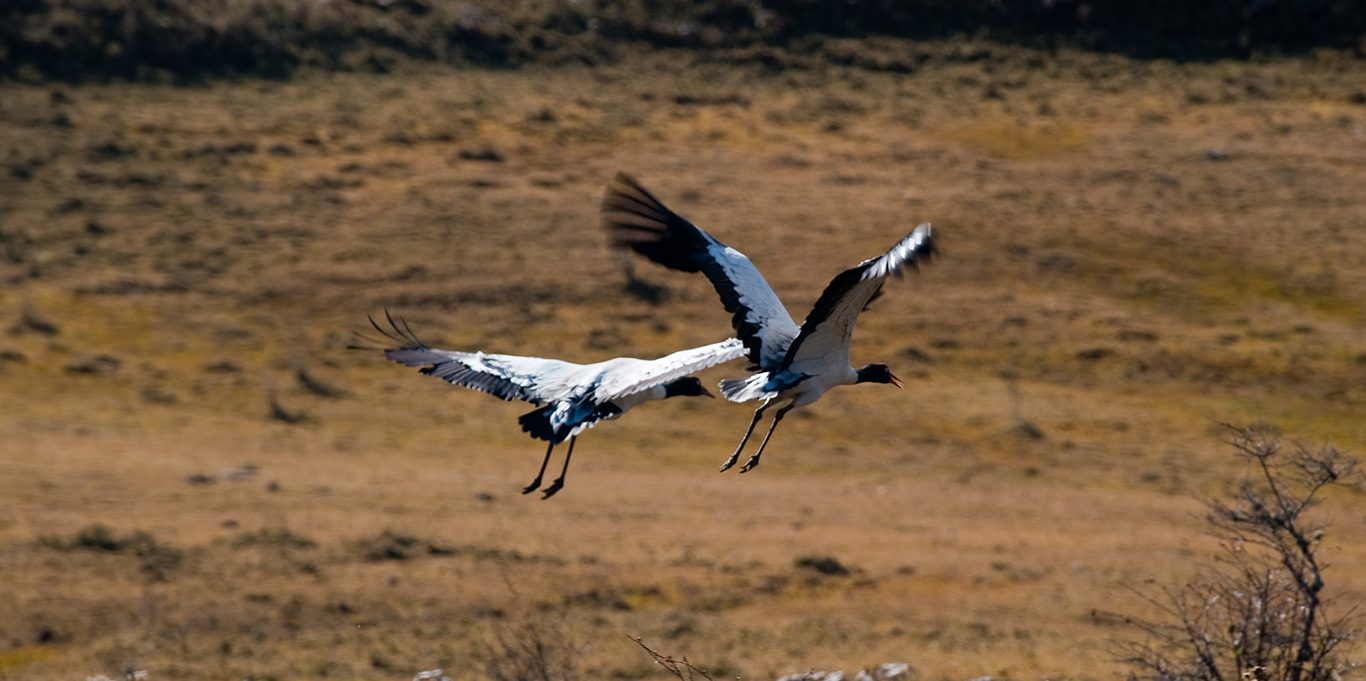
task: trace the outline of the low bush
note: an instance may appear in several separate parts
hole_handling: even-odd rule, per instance
[[[1225,548],[1220,564],[1184,585],[1144,596],[1165,618],[1134,621],[1147,638],[1123,646],[1123,659],[1135,670],[1131,678],[1164,681],[1339,681],[1355,666],[1345,655],[1357,631],[1353,617],[1359,606],[1338,607],[1326,589],[1322,549],[1327,523],[1305,515],[1329,486],[1360,486],[1355,460],[1332,448],[1283,450],[1281,438],[1273,432],[1257,428],[1235,430],[1232,446],[1254,473],[1227,499],[1207,502],[1209,522]]]
[[[168,581],[171,573],[184,562],[185,551],[158,540],[150,533],[140,531],[119,535],[107,525],[97,523],[78,530],[72,538],[68,540],[53,536],[39,538],[39,544],[46,547],[66,551],[84,551],[131,555],[138,558],[142,572],[152,581]]]

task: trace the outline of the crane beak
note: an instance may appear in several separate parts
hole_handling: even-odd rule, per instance
[[[715,399],[715,395],[704,387],[701,387],[701,395],[708,398]]]
[[[902,381],[897,377],[889,373],[889,376],[891,380],[891,383],[900,389],[904,388],[903,387]]]

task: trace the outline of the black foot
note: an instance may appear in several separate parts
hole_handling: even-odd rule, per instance
[[[739,454],[737,451],[736,453],[732,455],[723,463],[719,469],[719,472],[724,472],[730,469],[737,463]]]
[[[744,465],[740,470],[740,473],[746,473],[758,466],[759,462],[759,457],[751,457]]]
[[[528,494],[535,491],[540,487],[542,478],[538,477],[522,489],[522,494]]]
[[[564,487],[564,483],[563,478],[558,478],[548,487],[543,492],[542,500],[547,499],[554,495]]]

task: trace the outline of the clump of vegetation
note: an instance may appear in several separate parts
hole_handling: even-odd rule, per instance
[[[33,332],[48,336],[54,336],[58,335],[60,328],[57,324],[41,314],[30,305],[26,304],[21,309],[20,317],[17,323],[9,329],[11,334],[18,334],[26,332]]]
[[[277,391],[272,387],[268,392],[268,414],[271,419],[284,423],[292,425],[302,424],[310,421],[312,417],[305,411],[292,409],[285,407],[279,398]]]
[[[515,625],[499,628],[491,641],[487,642],[484,649],[484,676],[491,681],[574,681],[582,677],[581,648],[562,621],[537,616]]]
[[[84,551],[133,555],[139,559],[141,569],[152,581],[168,581],[170,573],[183,563],[185,554],[183,550],[160,541],[146,531],[137,531],[123,535],[116,534],[112,528],[100,522],[81,529],[69,540],[53,536],[39,538],[39,544],[46,547],[66,551]]]
[[[1332,597],[1325,596],[1324,565],[1320,551],[1328,524],[1305,516],[1328,486],[1360,486],[1355,460],[1331,447],[1313,450],[1298,446],[1285,453],[1280,436],[1266,428],[1237,429],[1232,443],[1239,457],[1251,465],[1255,477],[1242,483],[1231,499],[1208,502],[1208,520],[1225,548],[1219,568],[1182,586],[1144,597],[1167,617],[1159,621],[1137,620],[1136,625],[1147,634],[1147,641],[1126,646],[1124,660],[1135,669],[1135,678],[1172,681],[1337,681],[1354,666],[1345,656],[1344,646],[1355,636],[1354,606],[1339,615]]]
[[[309,538],[298,534],[286,528],[267,528],[250,532],[243,532],[232,539],[231,544],[236,547],[273,547],[293,549],[310,549],[316,547],[316,542]]]
[[[833,576],[846,576],[852,574],[852,569],[848,567],[832,556],[809,555],[800,557],[793,562],[796,567],[813,571],[822,575]]]
[[[317,396],[330,399],[338,399],[349,397],[349,393],[345,390],[318,379],[300,366],[295,373],[296,380],[303,389]]]
[[[353,545],[365,560],[373,562],[386,561],[404,561],[423,556],[450,556],[456,554],[458,549],[387,529],[373,537],[356,540]]]

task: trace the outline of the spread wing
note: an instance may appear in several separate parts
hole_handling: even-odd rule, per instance
[[[364,339],[381,348],[387,359],[412,367],[423,367],[419,373],[439,378],[453,384],[490,394],[504,400],[520,400],[535,404],[541,404],[565,397],[575,389],[588,367],[559,360],[507,355],[461,352],[432,348],[417,338],[403,319],[392,316],[386,311],[387,329],[370,317],[371,324],[384,340]],[[394,344],[398,347],[383,347]]]
[[[686,272],[702,272],[714,286],[727,312],[732,313],[732,325],[747,351],[749,360],[760,367],[769,367],[778,363],[800,330],[787,310],[761,274],[744,254],[720,242],[706,232],[674,213],[628,175],[619,172],[606,189],[601,208],[602,222],[614,246],[631,249],[663,267]]]
[[[642,360],[626,358],[614,360],[601,377],[593,392],[594,399],[598,402],[606,402],[643,391],[675,380],[716,365],[743,357],[746,353],[745,346],[737,339],[731,338],[721,342],[705,346],[678,351],[654,360]]]
[[[836,276],[825,289],[801,327],[800,333],[792,343],[781,365],[784,369],[803,359],[821,357],[832,351],[847,352],[850,338],[858,316],[874,298],[880,295],[883,284],[889,276],[900,276],[906,266],[917,270],[920,262],[931,260],[937,250],[930,225],[926,223],[920,225],[883,255],[866,260]]]

